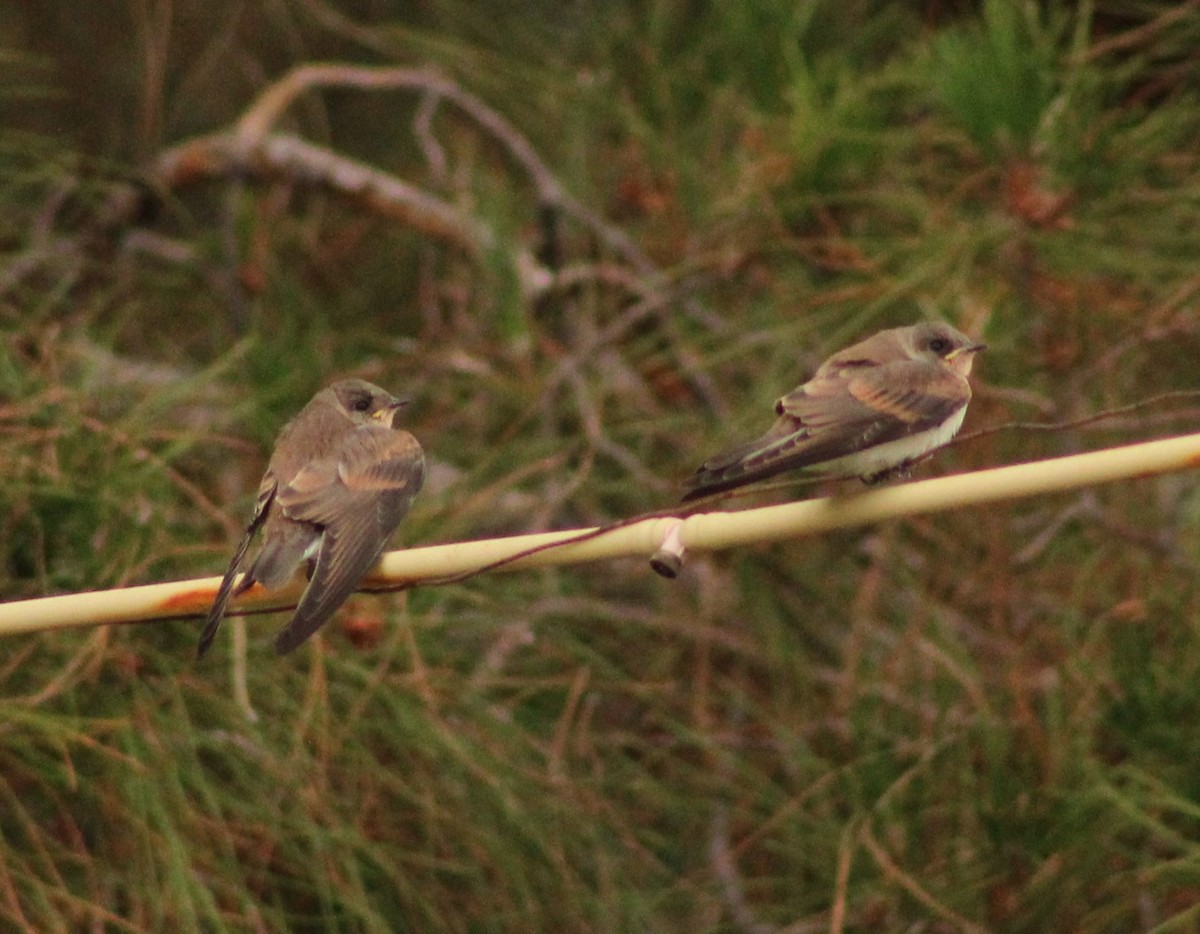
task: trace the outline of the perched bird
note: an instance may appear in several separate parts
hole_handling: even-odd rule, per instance
[[[423,449],[411,434],[392,426],[395,413],[408,403],[365,381],[349,378],[323,389],[283,428],[259,488],[254,515],[220,585],[198,645],[201,658],[210,648],[230,599],[248,590],[255,582],[272,589],[286,584],[302,561],[312,560],[310,581],[291,620],[274,641],[279,655],[292,651],[317,630],[351,594],[378,559],[424,481]],[[263,528],[262,549],[236,587],[233,582],[258,529]]]
[[[803,468],[825,475],[856,475],[870,483],[902,471],[922,455],[949,442],[961,426],[972,393],[967,379],[976,353],[985,348],[943,322],[925,322],[882,331],[829,357],[810,380],[779,399],[774,406],[778,421],[764,436],[706,461],[688,480],[684,501],[746,485],[790,469]]]

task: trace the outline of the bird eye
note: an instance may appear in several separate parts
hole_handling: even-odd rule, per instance
[[[365,412],[369,410],[371,406],[371,398],[364,396],[355,400],[352,406],[355,411],[361,412]]]
[[[950,341],[944,338],[939,337],[931,340],[928,345],[930,350],[939,355],[943,355],[951,349],[951,345]]]

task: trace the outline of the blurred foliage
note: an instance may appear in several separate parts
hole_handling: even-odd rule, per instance
[[[248,510],[274,434],[319,386],[351,372],[415,397],[408,422],[430,454],[430,483],[397,541],[423,543],[608,521],[673,502],[681,478],[711,451],[765,428],[769,403],[833,350],[875,329],[936,315],[988,340],[965,430],[1013,421],[1060,421],[1195,384],[1200,348],[1200,16],[1194,3],[924,2],[581,3],[432,1],[410,8],[377,2],[149,3],[116,7],[34,0],[0,10],[0,460],[0,579],[6,599],[218,573]],[[6,638],[0,669],[0,928],[18,930],[574,931],[579,930],[1191,930],[1200,924],[1200,771],[1193,756],[1200,722],[1200,491],[1186,474],[692,560],[673,585],[637,562],[492,576],[396,598],[360,597],[296,657],[276,661],[263,640],[280,621],[251,622],[249,694],[261,719],[251,724],[231,696],[228,641],[203,666],[192,663],[198,625],[180,623]],[[651,277],[566,220],[558,248],[572,281],[532,297],[523,264],[546,243],[533,190],[480,128],[443,108],[428,127],[445,154],[444,171],[430,163],[416,94],[338,91],[307,98],[288,115],[288,130],[426,187],[488,225],[497,243],[479,262],[308,186],[235,179],[172,192],[145,190],[145,168],[164,146],[225,128],[288,67],[320,60],[432,65],[510,119],[580,202],[618,228],[658,267]],[[996,433],[943,452],[923,474],[1018,461],[1194,429],[1199,409],[1179,402],[1079,430]],[[135,214],[106,214],[129,191],[145,194]]]

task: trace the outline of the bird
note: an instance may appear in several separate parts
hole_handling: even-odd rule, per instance
[[[870,484],[904,472],[920,457],[950,441],[961,427],[972,392],[968,380],[976,354],[986,348],[942,321],[927,321],[904,327],[884,330],[830,356],[807,381],[775,402],[776,422],[763,436],[706,460],[685,483],[684,502],[758,481],[799,467],[824,476],[858,476]]]
[[[259,488],[252,518],[220,584],[199,641],[198,658],[210,649],[229,601],[257,583],[269,589],[285,585],[302,561],[310,561],[310,579],[292,618],[273,643],[279,655],[293,651],[322,626],[357,587],[379,557],[423,484],[425,455],[415,436],[393,425],[397,411],[409,402],[361,379],[345,379],[323,389],[282,429]],[[253,538],[261,528],[263,542],[255,559],[238,583],[234,583]]]

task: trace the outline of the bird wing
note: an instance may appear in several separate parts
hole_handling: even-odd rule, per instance
[[[812,466],[938,426],[971,399],[967,382],[921,361],[906,360],[877,365],[848,363],[818,376],[779,399],[775,407],[779,418],[765,435],[706,461],[688,481],[689,491],[685,500],[763,479],[787,470]]]
[[[829,377],[813,380],[779,400],[776,408],[782,419],[792,418],[796,430],[805,434],[812,464],[935,428],[969,402],[971,394],[967,381],[945,368],[914,360],[905,360],[878,366],[844,369]]]
[[[411,434],[372,424],[363,426],[347,434],[332,457],[323,458],[304,467],[277,495],[280,508],[289,518],[322,527],[322,541],[311,580],[291,621],[276,639],[276,650],[282,655],[294,649],[314,633],[351,594],[376,561],[423,483],[424,463],[420,446]]]

